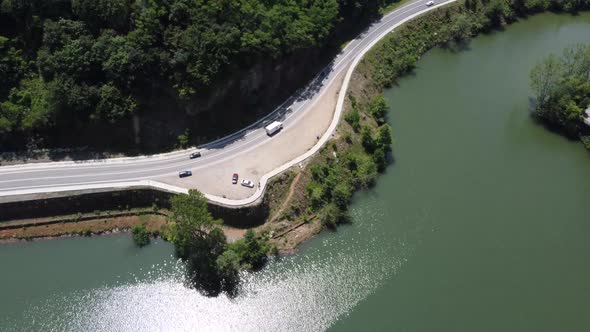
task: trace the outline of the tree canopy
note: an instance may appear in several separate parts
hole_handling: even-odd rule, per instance
[[[184,112],[193,98],[207,98],[214,83],[228,80],[234,72],[272,61],[278,63],[291,55],[326,47],[343,31],[377,15],[379,7],[392,0],[351,1],[347,0],[148,0],[144,1],[122,0],[0,0],[0,102],[11,102],[0,108],[0,142],[8,143],[35,133],[49,138],[65,131],[85,131],[85,128],[117,124],[146,109],[153,110],[163,98],[150,94],[156,90],[170,100],[168,110],[157,109],[153,112]],[[27,99],[17,96],[32,95],[41,90],[45,92],[39,96],[46,108],[43,112],[31,108]],[[44,120],[30,121],[26,119],[38,118],[41,112]],[[19,116],[14,116],[14,107],[19,109]]]
[[[561,56],[551,55],[544,59],[533,68],[530,75],[531,85],[535,95],[536,106],[534,114],[548,123],[555,126],[570,136],[577,137],[581,135],[585,128],[583,122],[584,110],[590,107],[590,44],[580,44],[575,46],[566,48]]]
[[[208,209],[208,204],[204,196],[196,190],[191,190],[187,196],[183,194],[174,196],[171,200],[171,209],[169,234],[167,238],[173,243],[179,256],[187,262],[193,283],[197,288],[210,295],[215,295],[221,291],[225,291],[231,294],[235,291],[235,287],[239,281],[239,271],[243,269],[253,270],[261,268],[265,261],[269,248],[266,239],[257,236],[251,229],[246,232],[244,238],[228,244],[221,228],[222,221],[213,218]]]

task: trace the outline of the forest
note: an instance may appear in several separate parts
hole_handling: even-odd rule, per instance
[[[126,151],[162,150],[206,141],[252,122],[315,75],[346,39],[354,35],[379,15],[379,9],[392,0],[28,0],[0,0],[0,144],[3,152],[42,148],[65,148],[88,147],[95,150]]]

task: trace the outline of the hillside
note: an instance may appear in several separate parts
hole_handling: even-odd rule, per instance
[[[340,48],[343,42],[357,33],[378,15],[378,9],[392,0],[353,1],[349,0],[136,0],[1,0],[0,11],[0,144],[2,151],[63,147],[70,148],[83,147],[98,151],[146,152],[164,150],[189,143],[200,143],[240,128],[266,113],[315,75]]]

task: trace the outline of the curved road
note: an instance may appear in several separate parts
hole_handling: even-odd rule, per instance
[[[342,52],[311,83],[276,109],[273,113],[239,132],[217,141],[205,145],[199,149],[203,153],[201,158],[190,160],[187,155],[196,149],[152,156],[129,158],[119,158],[103,160],[78,162],[58,162],[0,167],[0,197],[26,194],[64,191],[73,186],[82,186],[87,189],[107,187],[111,184],[124,182],[128,183],[143,180],[155,180],[162,177],[178,174],[180,170],[191,169],[194,173],[200,169],[212,167],[221,162],[234,158],[263,144],[267,143],[269,139],[264,130],[264,125],[276,119],[282,121],[285,127],[295,126],[299,119],[311,109],[311,105],[333,84],[338,84],[341,76],[365,49],[393,28],[409,18],[434,8],[426,6],[426,0],[413,1],[385,16],[348,44]],[[437,5],[449,3],[455,0],[437,1]]]

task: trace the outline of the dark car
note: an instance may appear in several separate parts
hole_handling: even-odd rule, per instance
[[[187,170],[179,172],[179,177],[182,178],[187,177],[192,175],[192,172],[190,170]]]
[[[189,159],[194,159],[200,157],[201,157],[201,153],[199,152],[193,152],[195,153],[191,153],[189,157],[191,158]]]
[[[232,184],[237,184],[238,180],[238,174],[236,173],[234,173],[232,177]]]

